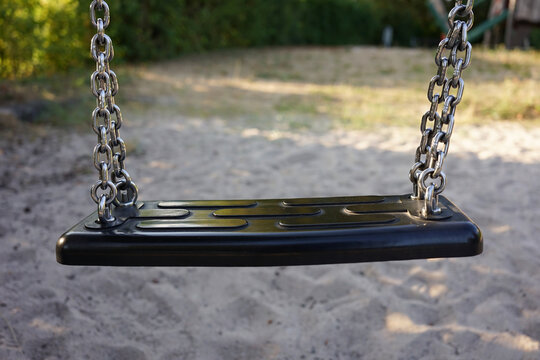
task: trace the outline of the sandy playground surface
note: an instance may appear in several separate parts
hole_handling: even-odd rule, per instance
[[[254,359],[540,359],[540,186],[540,129],[500,123],[490,126],[457,126],[446,166],[449,180],[446,192],[483,229],[485,248],[483,255],[471,258],[299,267],[221,269],[211,268],[135,268],[67,267],[55,263],[55,241],[69,227],[94,209],[87,190],[97,176],[88,157],[96,140],[92,133],[76,134],[55,130],[33,137],[21,132],[0,140],[0,195],[4,204],[0,221],[0,359]],[[122,131],[123,138],[137,140],[137,151],[128,155],[127,167],[141,189],[141,199],[254,198],[400,193],[410,192],[407,174],[420,134],[416,128],[388,128],[375,131],[275,131],[250,128],[239,130],[218,119],[202,120],[174,116],[131,123]]]

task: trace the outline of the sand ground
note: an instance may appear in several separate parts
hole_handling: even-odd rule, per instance
[[[457,126],[446,167],[449,178],[446,193],[484,230],[485,250],[481,256],[470,258],[298,267],[222,269],[210,268],[137,268],[65,267],[55,263],[54,244],[63,231],[94,209],[87,190],[97,177],[89,158],[95,139],[92,133],[79,134],[50,129],[32,137],[23,130],[0,140],[0,195],[4,204],[0,221],[0,359],[494,359],[540,359],[540,221],[540,153],[539,148],[540,128],[498,123],[487,126]],[[410,191],[407,175],[420,134],[417,129],[391,127],[366,131],[278,131],[249,128],[239,130],[221,119],[204,120],[172,116],[132,122],[121,134],[138,145],[128,156],[128,169],[141,189],[141,199],[252,198],[401,193]]]

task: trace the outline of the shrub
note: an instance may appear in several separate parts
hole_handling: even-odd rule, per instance
[[[118,58],[129,61],[142,61],[169,58],[183,53],[220,48],[277,45],[315,44],[319,45],[372,44],[379,43],[382,29],[386,24],[393,24],[397,43],[408,46],[410,37],[434,32],[433,28],[422,29],[422,22],[429,15],[422,0],[407,1],[403,0],[210,0],[110,0],[111,25],[106,32],[112,37]],[[64,70],[88,60],[88,44],[94,30],[90,25],[88,13],[89,0],[5,0],[0,3],[0,27],[7,36],[0,37],[0,76],[10,78]]]

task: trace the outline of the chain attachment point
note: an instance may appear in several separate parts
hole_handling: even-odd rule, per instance
[[[138,197],[138,189],[125,168],[124,162],[126,158],[126,146],[120,135],[119,130],[123,122],[121,110],[115,103],[114,97],[118,92],[119,87],[116,73],[110,69],[110,62],[114,57],[114,48],[110,37],[104,32],[110,23],[110,10],[108,4],[103,0],[92,0],[90,7],[90,16],[92,24],[96,29],[96,34],[91,38],[90,53],[96,64],[96,69],[91,76],[91,92],[96,98],[97,105],[92,114],[92,128],[98,136],[98,141],[93,151],[93,163],[99,174],[99,179],[91,188],[91,197],[98,207],[98,221],[103,225],[108,225],[115,221],[111,211],[111,204],[118,206],[128,206],[135,205]],[[96,15],[97,10],[102,12],[102,18]],[[114,120],[110,115],[114,115]]]
[[[462,72],[469,66],[471,59],[472,46],[467,39],[468,33],[474,23],[473,0],[467,0],[465,5],[463,0],[457,0],[448,15],[449,30],[445,38],[439,42],[435,56],[435,63],[438,67],[436,75],[429,82],[427,93],[427,97],[430,102],[430,108],[422,117],[420,127],[422,136],[415,154],[415,161],[409,172],[409,178],[413,185],[413,191],[411,198],[417,200],[424,200],[424,205],[421,212],[423,217],[427,219],[442,212],[438,206],[438,196],[446,186],[446,176],[443,170],[443,165],[449,150],[449,146],[455,123],[455,113],[457,105],[461,102],[464,89],[464,82],[462,78]],[[453,67],[450,79],[446,76],[449,65]],[[438,106],[443,103],[442,109],[439,115]],[[428,127],[428,121],[433,121],[433,127]],[[456,89],[456,94],[450,94],[451,89]],[[438,94],[435,90],[436,86],[440,87]],[[429,178],[432,182],[426,185]],[[465,56],[460,57],[463,51]]]
[[[435,186],[432,184],[427,188],[424,200],[424,205],[421,211],[421,215],[425,218],[427,218],[431,215],[436,215],[441,214],[442,210],[438,205],[438,195],[435,194]]]

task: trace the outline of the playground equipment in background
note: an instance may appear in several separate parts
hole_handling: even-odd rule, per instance
[[[477,25],[468,35],[468,39],[472,42],[476,41],[484,34],[484,42],[487,46],[491,41],[491,30],[496,26],[506,20],[505,29],[505,44],[507,48],[522,47],[527,45],[526,42],[531,31],[534,27],[540,25],[540,1],[530,0],[491,0],[487,21]],[[446,8],[443,0],[426,0],[427,5],[434,17],[438,26],[442,32],[447,32],[449,28],[446,19]],[[487,0],[476,0],[477,6],[487,2]]]

